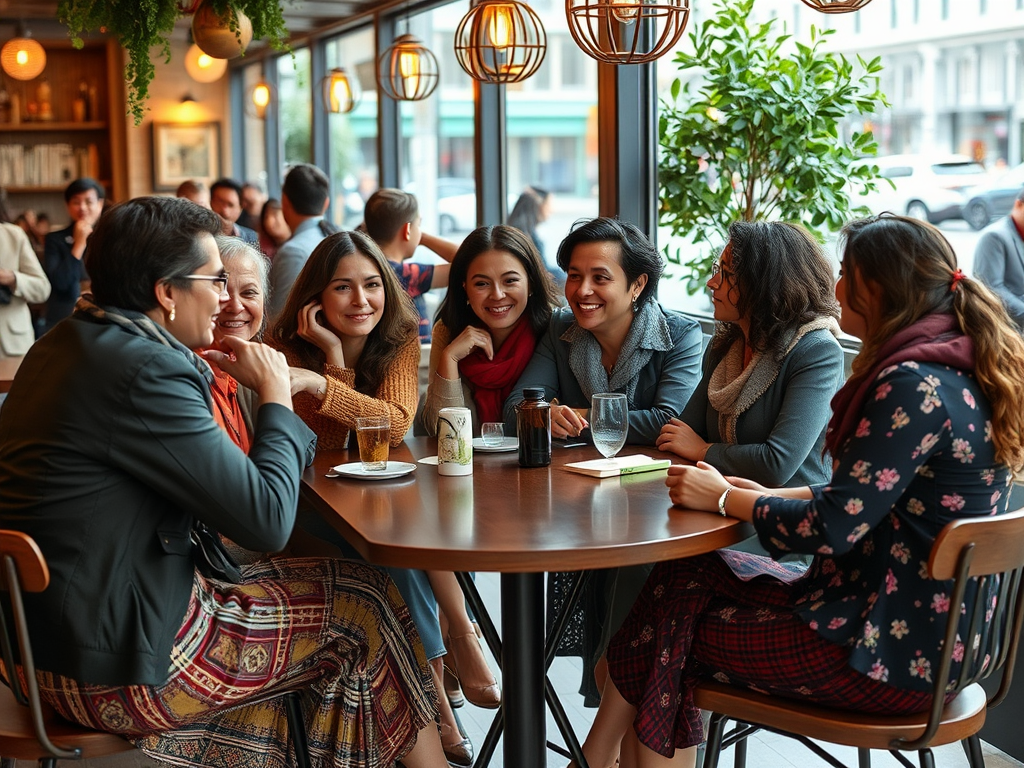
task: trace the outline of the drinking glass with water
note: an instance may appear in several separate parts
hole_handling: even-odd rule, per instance
[[[590,427],[593,441],[598,450],[607,458],[613,458],[622,448],[626,440],[628,429],[628,411],[626,395],[621,393],[599,393],[592,395],[590,417]]]

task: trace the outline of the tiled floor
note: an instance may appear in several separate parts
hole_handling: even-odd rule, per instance
[[[828,764],[798,743],[770,733],[760,733],[750,740],[747,763],[750,768],[827,768]],[[554,686],[580,739],[587,733],[595,710],[582,707],[582,698],[577,693],[582,672],[580,660],[573,658],[558,658],[553,665],[551,675]],[[110,758],[60,764],[81,766],[85,768],[159,768],[159,764],[135,751]],[[458,713],[471,739],[480,745],[495,713],[466,705]],[[969,764],[959,744],[952,744],[935,749],[936,768],[965,768]],[[497,605],[499,601],[499,582],[497,574],[479,573],[476,582],[486,605]],[[1024,764],[985,744],[984,748],[986,768],[1024,768]],[[507,768],[564,768],[568,760],[550,751],[546,766],[511,766]],[[898,762],[886,753],[872,753],[872,765],[876,768],[898,767]],[[831,749],[842,759],[856,766],[856,749],[836,747]],[[489,768],[504,768],[500,742]],[[553,720],[548,716],[548,739],[561,741]],[[732,766],[731,750],[723,753],[722,766]],[[33,763],[19,761],[17,768],[32,768]]]

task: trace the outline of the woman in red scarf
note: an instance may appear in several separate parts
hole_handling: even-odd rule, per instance
[[[433,331],[426,398],[421,413],[422,423],[429,435],[436,435],[438,410],[445,407],[469,407],[473,413],[474,432],[478,434],[480,423],[504,421],[502,410],[505,401],[532,356],[538,335],[546,329],[557,297],[549,276],[534,246],[528,237],[515,228],[499,225],[478,228],[465,239],[451,263],[448,292],[438,311],[438,318]]]

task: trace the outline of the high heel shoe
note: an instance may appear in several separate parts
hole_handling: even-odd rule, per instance
[[[487,709],[495,709],[501,706],[501,695],[499,687],[485,660],[479,641],[475,633],[467,633],[463,635],[445,638],[445,644],[448,651],[451,671],[460,683],[465,699],[476,706]],[[468,678],[469,669],[485,669],[486,678],[473,680]]]
[[[459,741],[449,744],[445,743],[445,737],[451,737],[453,731],[451,727],[443,723],[438,725],[440,733],[442,748],[446,759],[450,765],[463,767],[464,766],[472,766],[474,758],[474,753],[473,746],[469,738],[464,737]]]

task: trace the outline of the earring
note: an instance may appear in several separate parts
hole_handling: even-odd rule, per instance
[[[634,296],[632,302],[632,307],[634,314],[638,312],[638,308],[637,299],[638,297]]]
[[[175,307],[172,306],[169,314],[168,319],[169,322],[173,322],[175,319]]]

